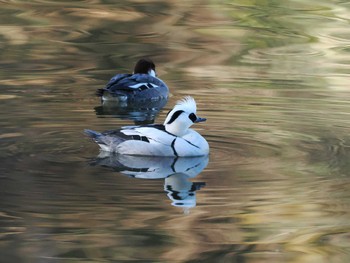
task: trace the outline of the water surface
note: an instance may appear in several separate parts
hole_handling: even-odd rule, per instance
[[[0,240],[1,262],[255,262],[350,262],[349,174],[350,162],[350,93],[349,89],[350,67],[350,5],[345,1],[165,1],[38,1],[1,1],[0,19],[0,159]],[[83,129],[88,128],[100,131],[144,121],[162,122],[174,103],[184,95],[192,95],[197,101],[198,115],[209,120],[194,127],[209,141],[211,151],[208,159],[192,160],[117,159],[112,156],[101,156],[96,145],[83,135]],[[101,87],[117,72],[130,72],[136,59],[147,55],[156,62],[158,74],[169,86],[172,93],[167,104],[152,112],[101,106],[93,92]]]

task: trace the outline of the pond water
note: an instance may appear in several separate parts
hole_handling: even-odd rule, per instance
[[[0,17],[0,246],[1,262],[256,262],[350,262],[350,134],[350,3],[342,0],[200,1],[123,1],[91,0],[87,1],[5,0],[1,2]],[[162,123],[168,110],[185,95],[192,95],[197,100],[198,114],[208,121],[194,126],[209,142],[211,149],[209,158],[179,159],[163,158],[124,158],[99,154],[98,146],[84,136],[83,129],[88,128],[101,131],[144,121]],[[158,111],[144,111],[114,107],[102,107],[94,93],[116,73],[130,72],[138,58],[150,56],[157,64],[157,73],[169,86],[172,95],[166,105]]]

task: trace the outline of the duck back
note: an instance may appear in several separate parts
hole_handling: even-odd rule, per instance
[[[102,97],[102,100],[120,100],[137,101],[158,100],[163,99],[168,97],[169,90],[167,86],[163,81],[156,77],[146,74],[141,74],[119,74],[113,77],[107,84],[104,89],[97,89],[96,95]]]

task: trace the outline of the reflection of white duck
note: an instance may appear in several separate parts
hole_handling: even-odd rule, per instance
[[[202,156],[209,154],[209,146],[206,140],[197,132],[189,128],[195,123],[207,120],[196,116],[196,103],[194,99],[189,96],[178,102],[175,106],[168,114],[163,125],[159,124],[139,126],[128,126],[118,130],[105,131],[101,133],[90,130],[85,130],[86,134],[93,138],[103,151],[114,152],[127,155],[156,156],[177,156],[181,157]]]
[[[169,90],[166,84],[160,79],[156,77],[155,65],[152,60],[145,58],[141,59],[136,63],[133,74],[118,74],[113,77],[107,84],[105,88],[99,89],[97,90],[96,95],[101,97],[103,101],[115,101],[122,102],[129,101],[127,102],[138,101],[152,101],[156,100],[165,99],[168,97]]]
[[[165,179],[164,185],[164,189],[167,193],[167,195],[172,202],[172,206],[183,207],[187,212],[187,209],[196,206],[196,191],[206,184],[203,182],[192,182],[188,180],[197,176],[208,164],[208,156],[182,158],[137,156],[133,156],[114,154],[110,154],[107,152],[101,152],[99,156],[94,160],[93,164],[112,168],[130,177],[146,179]]]
[[[185,208],[191,208],[196,206],[196,191],[201,189],[201,187],[205,186],[205,182],[192,182],[188,180],[188,176],[183,173],[178,173],[166,178],[165,180],[164,189],[168,193],[167,195],[172,201],[172,205],[175,206]]]
[[[101,151],[97,158],[92,161],[91,165],[97,165],[106,167],[110,167],[119,172],[131,177],[143,179],[159,179],[166,178],[175,174],[185,174],[189,178],[193,178],[196,176],[208,165],[209,156],[178,158],[180,157],[162,157],[140,156],[121,155]]]

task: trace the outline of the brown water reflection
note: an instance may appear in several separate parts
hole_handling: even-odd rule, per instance
[[[1,262],[113,262],[130,261],[165,262],[350,262],[349,183],[350,112],[348,87],[350,54],[349,4],[343,1],[190,1],[120,1],[116,4],[109,1],[21,1],[1,1],[0,20],[0,159],[0,240]],[[181,96],[190,94],[196,98],[200,115],[209,119],[195,128],[209,140],[211,151],[208,165],[192,182],[205,182],[206,186],[196,193],[196,204],[186,215],[181,208],[172,205],[164,188],[165,180],[146,180],[131,178],[104,166],[90,166],[91,160],[98,156],[98,148],[81,134],[84,128],[102,130],[133,124],[140,113],[134,110],[132,114],[102,108],[94,94],[95,89],[102,86],[117,72],[128,72],[140,56],[150,56],[156,61],[158,74],[170,87],[171,97],[164,109],[150,113],[161,123],[167,111]]]

